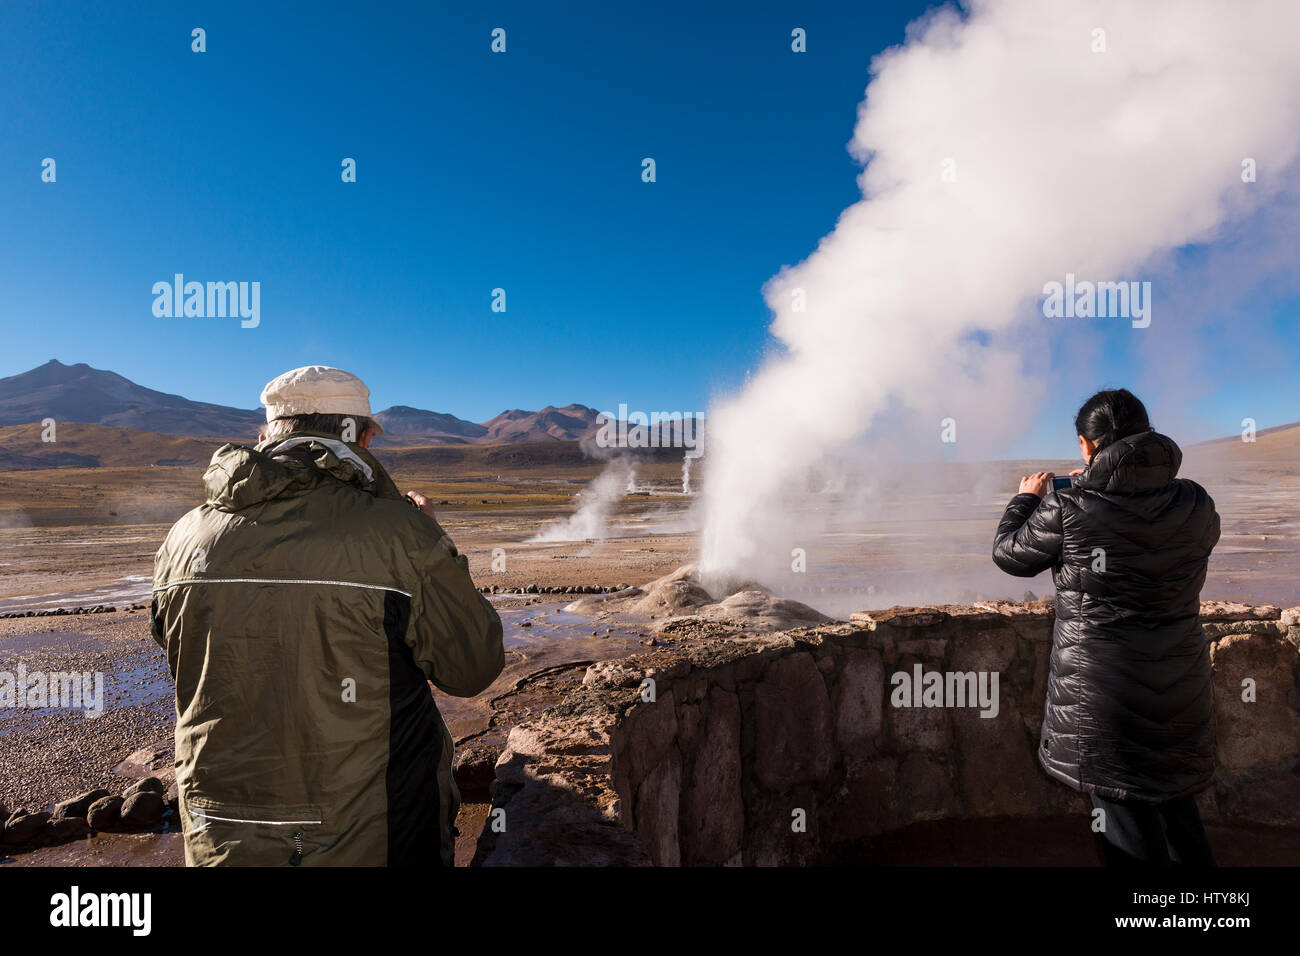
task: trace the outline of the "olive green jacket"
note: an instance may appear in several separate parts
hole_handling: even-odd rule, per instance
[[[228,444],[217,450],[204,476],[208,501],[176,522],[156,555],[151,618],[154,638],[163,646],[176,684],[176,768],[187,865],[451,865],[454,855],[454,819],[461,799],[452,775],[453,744],[425,679],[453,696],[476,696],[503,668],[502,626],[498,614],[471,581],[466,561],[437,522],[404,499],[378,461],[361,446],[303,431],[251,447]]]

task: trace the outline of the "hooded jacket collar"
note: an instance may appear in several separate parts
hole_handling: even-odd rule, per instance
[[[397,498],[401,496],[391,478],[377,460],[359,444],[343,442],[326,434],[303,431],[265,441],[255,447],[227,444],[216,451],[203,477],[208,503],[225,510],[236,510],[276,498],[306,494],[330,479],[338,480],[382,498]]]
[[[1119,494],[1134,494],[1162,490],[1174,481],[1181,464],[1182,456],[1180,448],[1172,439],[1149,429],[1120,439],[1098,451],[1089,467],[1076,483],[1079,487]]]
[[[358,477],[363,478],[366,488],[374,482],[374,469],[341,440],[304,434],[288,436],[274,444],[274,457],[280,459],[291,449],[304,445],[320,447],[308,449],[309,459],[341,480],[352,482]],[[360,472],[359,477],[353,472]]]

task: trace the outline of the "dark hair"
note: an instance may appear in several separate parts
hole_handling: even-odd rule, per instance
[[[308,413],[299,415],[280,417],[270,422],[264,427],[263,432],[267,439],[280,438],[299,431],[307,431],[322,432],[341,438],[350,424],[354,441],[358,441],[366,429],[372,425],[372,420],[367,416]]]
[[[1098,451],[1117,440],[1139,433],[1151,430],[1147,412],[1142,402],[1128,390],[1122,389],[1098,391],[1084,403],[1075,418],[1075,427],[1078,434],[1097,444]]]

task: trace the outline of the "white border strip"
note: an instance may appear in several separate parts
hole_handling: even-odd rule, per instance
[[[245,578],[244,578],[200,578],[175,581],[161,587],[152,588],[153,592],[163,591],[179,586],[195,584],[216,583],[294,584],[323,585],[343,586],[400,593],[409,598],[414,596],[410,593],[395,587],[336,580]]]

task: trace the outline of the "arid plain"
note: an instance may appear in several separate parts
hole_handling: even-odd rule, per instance
[[[97,467],[59,465],[18,456],[46,454],[34,425],[0,428],[0,448],[21,466],[0,473],[0,614],[112,604],[114,613],[0,619],[0,650],[8,667],[102,670],[107,679],[105,714],[90,721],[78,713],[0,712],[0,805],[41,809],[91,787],[120,787],[147,772],[166,776],[172,716],[170,684],[161,652],[149,637],[147,607],[153,555],[173,519],[202,501],[201,475],[217,440],[180,438],[94,425],[64,425],[58,453],[95,456]],[[420,491],[435,501],[439,520],[468,558],[477,585],[492,589],[506,627],[507,669],[488,691],[473,700],[438,699],[464,758],[480,749],[488,762],[513,723],[529,717],[565,683],[579,682],[588,663],[633,654],[645,643],[665,640],[644,620],[590,620],[564,611],[574,592],[643,584],[691,562],[697,553],[697,490],[707,478],[707,457],[694,472],[690,494],[683,489],[680,459],[665,455],[637,463],[626,488],[612,499],[593,537],[576,540],[530,540],[583,507],[582,493],[609,464],[587,458],[576,441],[377,449],[402,489]],[[896,481],[880,486],[889,503],[870,521],[828,522],[811,547],[806,570],[769,587],[837,618],[887,605],[1046,598],[1052,593],[1047,574],[1029,582],[1000,575],[988,560],[993,528],[1021,473],[1042,468],[1069,469],[1069,461],[944,464],[926,471],[941,478],[921,490]],[[1182,473],[1209,488],[1221,514],[1223,530],[1202,598],[1290,607],[1300,604],[1300,517],[1300,425],[1262,431],[1253,443],[1232,439],[1187,447]],[[179,862],[179,847],[171,833],[99,840],[25,854],[22,862]],[[460,863],[468,862],[487,804],[471,790],[462,809]],[[835,515],[838,493],[803,498],[797,507]],[[142,766],[139,752],[153,747],[157,759]]]

